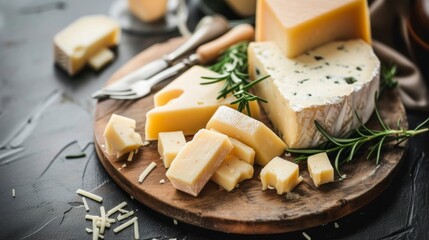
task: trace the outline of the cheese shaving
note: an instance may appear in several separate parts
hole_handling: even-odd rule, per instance
[[[173,219],[173,223],[174,225],[178,225],[178,221],[175,219]]]
[[[132,161],[132,160],[134,156],[134,151],[131,151],[128,156],[127,162],[128,161]]]
[[[117,218],[118,221],[120,221],[129,217],[135,213],[132,211],[129,212],[124,214],[120,214]]]
[[[151,162],[146,168],[140,175],[138,179],[139,183],[142,183],[143,181],[148,175],[156,166],[156,163],[155,162]]]
[[[86,191],[81,189],[79,189],[75,192],[78,194],[93,200],[98,202],[102,202],[102,200],[103,198],[97,195]]]
[[[311,240],[311,238],[306,232],[302,232],[302,234],[307,240]]]
[[[336,229],[339,228],[339,224],[336,222],[335,221],[334,226]]]
[[[89,207],[85,197],[82,197],[82,201],[85,209],[87,212],[89,211]]]
[[[134,239],[139,239],[139,230],[138,223],[137,219],[134,223]]]
[[[12,192],[12,196],[14,199],[16,195],[15,190],[13,187]]]
[[[117,233],[128,227],[137,221],[137,217],[133,217],[132,219],[115,228],[113,231],[115,232],[113,233]]]
[[[129,211],[125,209],[119,208],[121,209],[118,209],[119,212],[124,213],[128,213]]]
[[[126,206],[128,204],[124,201],[108,211],[106,215],[107,215],[108,218],[110,216],[119,210],[120,209]]]

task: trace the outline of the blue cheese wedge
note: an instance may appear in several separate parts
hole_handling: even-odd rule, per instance
[[[379,82],[380,62],[375,55],[370,45],[362,40],[332,42],[304,53],[295,58],[286,58],[274,42],[257,42],[249,44],[249,72],[252,79],[268,75],[271,77],[255,86],[256,94],[269,102],[262,105],[268,116],[281,135],[288,147],[297,148],[303,148],[317,145],[326,140],[317,130],[314,124],[316,120],[331,134],[335,136],[342,136],[358,126],[359,122],[354,113],[355,111],[365,123],[372,114],[374,107],[374,95],[379,89]]]

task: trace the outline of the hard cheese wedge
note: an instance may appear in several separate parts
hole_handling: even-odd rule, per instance
[[[114,114],[112,114],[111,118],[107,124],[103,135],[105,139],[106,151],[109,155],[117,154],[117,158],[118,157],[125,153],[138,149],[143,143],[140,134],[135,132],[136,122],[134,119],[129,118]]]
[[[249,72],[252,79],[267,75],[271,77],[254,86],[258,96],[266,99],[269,103],[262,103],[263,107],[276,129],[280,131],[283,139],[288,146],[294,148],[304,148],[314,146],[325,140],[315,127],[314,121],[318,121],[331,134],[335,136],[342,136],[359,126],[359,122],[355,115],[355,111],[365,123],[368,120],[374,109],[374,97],[379,88],[379,79],[380,63],[369,44],[361,40],[331,42],[292,59],[286,58],[274,43],[270,42],[251,43],[248,50],[249,56]]]
[[[334,180],[334,171],[332,166],[326,153],[324,152],[325,153],[321,153],[310,156],[307,160],[307,164],[309,173],[316,187],[321,186],[319,185],[323,184],[335,181]]]
[[[182,149],[186,142],[186,140],[183,134],[184,133],[180,131],[177,131],[173,132],[165,132],[159,133],[158,142],[158,150],[165,167],[165,168],[169,168],[171,164],[171,163],[176,156],[178,152]]]
[[[248,146],[242,142],[234,138],[230,137],[229,138],[230,140],[233,145],[233,148],[230,154],[247,163],[253,166],[254,165],[255,151],[254,149]],[[213,131],[220,132],[214,129],[209,129],[212,131]]]
[[[233,190],[237,185],[239,183],[247,179],[251,179],[253,175],[254,171],[253,166],[243,161],[232,155],[228,155],[214,174],[211,178],[212,181],[218,184],[223,188],[228,191]]]
[[[262,190],[266,190],[269,186],[273,187],[277,190],[277,194],[281,194],[292,191],[295,187],[297,185],[302,181],[302,177],[299,174],[299,166],[296,164],[283,159],[279,157],[276,157],[270,161],[261,171],[260,176],[262,184]]]
[[[166,175],[175,188],[194,196],[197,196],[205,185],[210,179],[227,155],[229,154],[233,147],[227,136],[210,130],[202,129],[196,133],[193,139],[182,148],[173,161],[166,173]]]
[[[95,15],[80,18],[65,28],[54,37],[54,52],[55,62],[61,67],[70,75],[74,75],[87,64],[88,60],[97,54],[103,49],[117,45],[120,40],[120,28],[118,23],[112,19],[102,15]]]
[[[211,77],[220,76],[216,73],[200,66],[194,66],[157,93],[154,97],[155,108],[146,113],[146,119],[145,134],[146,140],[157,140],[159,132],[178,131],[183,131],[185,135],[190,135],[194,134],[199,130],[204,128],[210,118],[219,106],[226,105],[233,107],[230,103],[234,101],[235,97],[231,95],[225,98],[217,99],[218,94],[223,86],[222,82],[206,85],[200,85],[204,80],[200,77],[205,76]],[[259,117],[259,107],[256,101],[252,101],[250,106],[253,117]]]
[[[263,123],[235,110],[229,107],[221,106],[215,113],[207,124],[207,129],[213,129],[238,140],[249,146],[255,150],[255,162],[263,167],[273,158],[283,153],[286,147],[283,141]]]
[[[334,40],[345,40],[357,38],[361,38],[371,44],[371,38],[370,23],[367,2],[366,0],[264,0],[260,0],[257,7],[256,32],[256,41],[274,41],[280,48],[287,57],[294,57],[310,49]]]

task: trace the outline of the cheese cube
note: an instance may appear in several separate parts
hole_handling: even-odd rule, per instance
[[[248,146],[235,138],[229,137],[229,139],[233,145],[233,149],[230,154],[231,155],[235,156],[240,160],[245,162],[253,166],[254,165],[255,151],[254,149]],[[214,129],[209,129],[212,131],[213,131],[220,132]]]
[[[104,67],[114,59],[114,54],[110,49],[106,48],[104,48],[104,49],[100,51],[88,60],[89,66],[93,69],[97,71]]]
[[[154,99],[155,108],[148,111],[146,115],[145,136],[147,140],[157,140],[159,132],[179,131],[183,131],[185,135],[193,135],[200,129],[204,128],[210,118],[219,106],[226,105],[237,108],[237,105],[231,105],[230,103],[236,100],[234,96],[230,95],[225,98],[217,99],[218,94],[221,90],[224,84],[221,82],[205,85],[200,84],[205,81],[200,77],[205,76],[212,77],[220,75],[205,68],[198,66],[194,66],[176,79],[164,88],[155,94]],[[257,101],[252,101],[250,105],[252,116],[259,117],[259,107]]]
[[[275,157],[261,170],[260,177],[262,184],[262,190],[266,190],[270,186],[276,189],[278,194],[282,194],[287,192],[291,192],[295,187],[297,185],[302,181],[302,177],[299,174],[299,166],[292,162],[283,159],[279,157]]]
[[[180,131],[177,131],[173,132],[165,132],[159,133],[158,142],[158,150],[165,167],[165,168],[169,168],[171,164],[171,163],[176,156],[178,152],[182,149],[186,142],[186,140],[183,134],[184,133]]]
[[[329,160],[328,155],[324,152],[322,153],[316,154],[308,157],[307,162],[308,170],[313,181],[316,187],[320,186],[322,184],[332,182],[334,181],[334,170]]]
[[[204,129],[202,129],[195,134],[194,138],[181,149],[167,171],[166,175],[174,187],[193,196],[197,196],[205,185],[216,171],[224,159],[229,154],[233,147],[228,137],[222,134]]]
[[[112,19],[102,15],[94,15],[80,18],[55,35],[54,40],[54,54],[55,62],[61,67],[70,75],[74,75],[86,65],[89,59],[96,55],[103,49],[117,45],[120,39],[120,28],[118,23]]]
[[[374,111],[374,97],[379,88],[380,62],[375,55],[371,46],[361,40],[352,40],[334,42],[324,45],[292,59],[285,57],[273,42],[250,43],[248,51],[249,55],[249,72],[251,79],[256,79],[262,76],[270,75],[271,76],[254,87],[256,94],[269,102],[261,104],[274,126],[280,133],[287,146],[291,148],[306,148],[318,145],[326,140],[315,127],[314,121],[318,121],[329,133],[335,136],[344,136],[361,124],[354,113],[356,112],[365,123]]]
[[[142,139],[140,135],[134,131],[136,126],[135,120],[118,115],[114,114],[113,113],[104,131],[103,135],[105,139],[106,150],[109,155],[116,154],[118,157],[125,153],[136,150],[143,145]]]
[[[128,0],[128,6],[131,13],[138,18],[144,22],[152,22],[156,21],[160,19],[165,15],[167,8],[167,0]]]
[[[239,183],[247,179],[251,179],[253,175],[254,171],[253,166],[243,161],[232,155],[228,155],[214,174],[211,178],[212,181],[218,184],[223,188],[228,191],[233,190],[237,185]]]
[[[273,157],[281,155],[284,151],[286,147],[285,143],[272,131],[263,123],[235,110],[229,107],[221,106],[215,113],[207,124],[207,129],[214,129],[220,132],[238,140],[249,146],[255,150],[255,162],[264,167]]]
[[[262,0],[258,1],[256,20],[256,41],[274,41],[280,48],[287,57],[294,57],[310,49],[335,40],[344,40],[360,38],[371,44],[371,34],[369,14],[367,0]]]

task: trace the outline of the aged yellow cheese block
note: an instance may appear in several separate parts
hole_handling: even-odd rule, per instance
[[[135,120],[120,115],[112,114],[111,118],[107,124],[103,135],[105,140],[106,152],[110,155],[116,154],[118,157],[125,153],[138,149],[143,143],[140,134],[135,132],[136,122]]]
[[[118,23],[114,20],[106,16],[100,15],[94,15],[80,18],[55,35],[54,40],[54,54],[55,62],[66,71],[70,75],[74,75],[87,64],[88,60],[104,49],[117,45],[120,40],[120,28]]]
[[[279,157],[276,157],[270,161],[261,171],[260,176],[262,184],[262,190],[266,190],[270,186],[276,189],[278,194],[282,194],[287,192],[291,192],[295,187],[297,185],[302,181],[302,177],[299,174],[299,166],[292,162],[283,159]]]
[[[323,184],[335,181],[334,180],[334,170],[329,160],[328,155],[325,152],[317,154],[308,157],[307,162],[308,169],[310,176],[313,180],[314,183],[316,187],[321,186],[319,185]]]
[[[207,129],[214,129],[230,137],[237,139],[255,150],[255,162],[263,167],[273,158],[282,154],[286,147],[285,143],[270,129],[265,124],[231,108],[222,105],[215,113],[207,124]]]
[[[247,179],[251,179],[253,175],[254,171],[253,166],[243,161],[232,155],[228,155],[216,171],[211,178],[212,181],[218,184],[223,188],[228,191],[233,190],[237,185],[239,183]]]
[[[360,38],[364,40],[368,43],[371,43],[371,34],[369,14],[368,8],[366,0],[258,0],[256,19],[256,41],[274,41],[280,48],[287,57],[294,57],[310,49],[335,40],[344,40]]]
[[[171,164],[171,163],[176,156],[178,152],[182,149],[186,142],[186,140],[182,131],[176,131],[174,132],[163,132],[159,133],[158,142],[158,150],[162,160],[165,167],[165,168],[169,168]]]
[[[212,77],[220,75],[200,66],[194,66],[176,79],[164,88],[155,94],[154,99],[155,108],[146,113],[145,136],[146,140],[157,140],[159,132],[179,131],[183,131],[185,135],[193,135],[199,130],[205,127],[210,118],[219,106],[226,105],[233,107],[238,106],[229,104],[235,100],[235,97],[230,95],[225,98],[216,99],[223,86],[222,82],[206,85],[201,85],[204,80],[200,77],[205,76]],[[251,101],[251,108],[252,116],[258,118],[260,114],[259,106],[256,101]]]
[[[166,175],[174,187],[193,196],[197,196],[221,164],[224,159],[231,151],[233,147],[228,137],[222,134],[204,129],[202,129],[195,134],[194,138],[181,149],[167,171]]]

